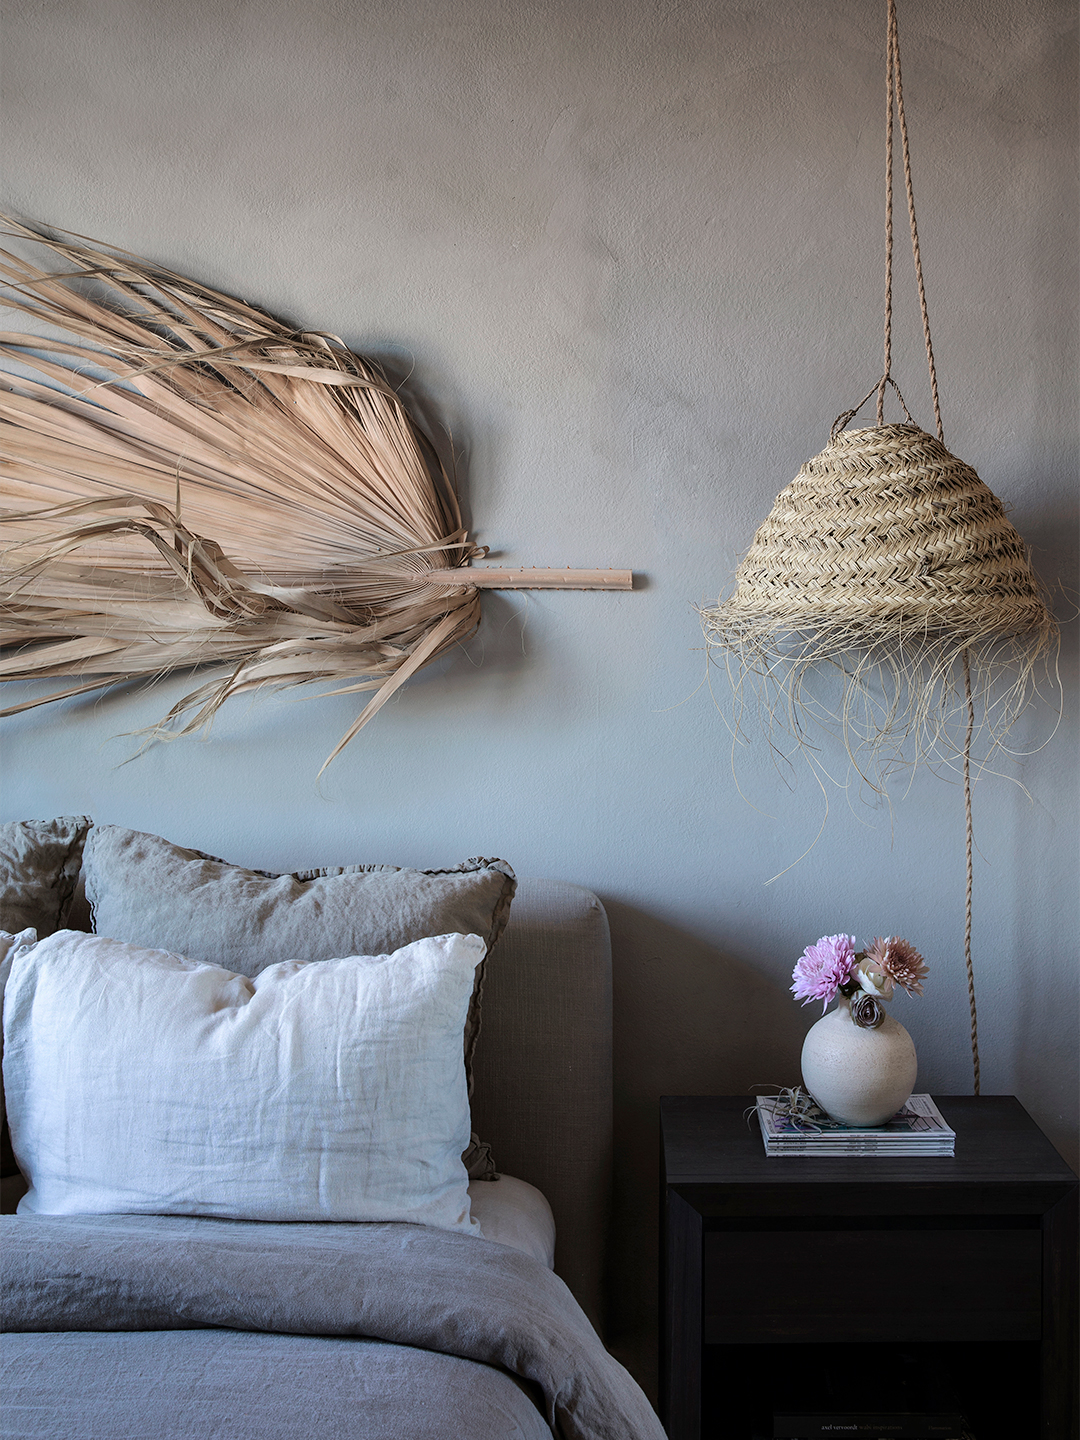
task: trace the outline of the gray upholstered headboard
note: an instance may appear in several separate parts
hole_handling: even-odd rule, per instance
[[[557,1226],[556,1269],[602,1333],[602,1283],[610,1192],[612,1145],[611,951],[607,917],[597,897],[581,887],[553,881],[523,878],[519,882],[507,930],[489,957],[482,1002],[482,1027],[474,1062],[473,1125],[490,1144],[497,1166],[538,1186],[551,1202]]]

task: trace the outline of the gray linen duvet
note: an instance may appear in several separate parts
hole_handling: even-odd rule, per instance
[[[539,1440],[663,1440],[663,1430],[639,1387],[606,1351],[563,1282],[543,1265],[515,1250],[466,1235],[405,1224],[281,1224],[163,1216],[27,1216],[0,1216],[3,1251],[3,1436],[10,1440],[363,1440],[493,1440],[495,1436]]]

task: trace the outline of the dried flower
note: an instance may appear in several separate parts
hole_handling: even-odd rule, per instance
[[[853,977],[858,983],[862,991],[869,995],[879,997],[886,1001],[891,1000],[894,990],[894,982],[892,976],[882,967],[880,962],[872,958],[872,950],[859,963],[854,973]]]
[[[853,1022],[861,1028],[868,1028],[873,1029],[881,1026],[885,1018],[885,1011],[875,995],[860,991],[850,1002],[850,1011]]]
[[[822,938],[806,949],[794,967],[792,993],[805,1004],[821,998],[824,1010],[838,994],[849,1000],[852,1021],[861,1028],[878,1029],[887,1017],[882,1004],[892,999],[896,985],[913,995],[921,995],[928,967],[922,957],[907,940],[897,937],[877,938],[862,951],[856,951],[855,936],[837,935]]]
[[[855,938],[846,934],[820,938],[814,945],[808,946],[794,967],[792,993],[805,1004],[817,999],[823,1000],[823,1011],[835,997],[840,987],[850,980],[855,964]]]
[[[909,942],[899,937],[888,937],[884,940],[876,939],[868,951],[866,958],[878,967],[909,994],[921,996],[923,992],[923,981],[928,973],[928,967],[920,954]]]

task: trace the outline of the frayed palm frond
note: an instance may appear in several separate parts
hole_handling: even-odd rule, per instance
[[[29,317],[45,334],[0,333],[0,352],[11,368],[0,376],[0,472],[4,480],[0,679],[77,678],[77,683],[0,711],[2,715],[117,682],[207,664],[228,665],[228,673],[189,692],[149,734],[164,739],[205,726],[227,697],[249,688],[333,681],[333,693],[375,691],[330,760],[413,672],[476,629],[479,598],[467,575],[445,577],[478,553],[468,542],[452,485],[432,446],[376,365],[355,355],[334,335],[293,330],[252,307],[133,256],[72,237],[55,239],[7,219],[8,236],[45,245],[64,267],[52,273],[0,250],[5,304]]]

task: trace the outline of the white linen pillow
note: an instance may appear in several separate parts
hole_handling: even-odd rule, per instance
[[[0,930],[0,1064],[2,1064],[3,1050],[2,1029],[3,1001],[7,980],[14,957],[17,953],[34,945],[37,941],[37,931],[32,926],[14,934],[8,931]],[[0,1126],[6,1134],[8,1128],[3,1086],[0,1082]],[[4,1171],[5,1180],[8,1172]]]
[[[30,1186],[18,1211],[40,1213],[173,1213],[275,1221],[408,1221],[479,1234],[471,1215],[462,1152],[469,1142],[470,1120],[461,1038],[476,968],[486,952],[482,938],[455,934],[419,940],[387,956],[279,962],[251,979],[214,966],[73,931],[61,931],[13,954],[4,1000],[4,1077],[14,1150]]]

